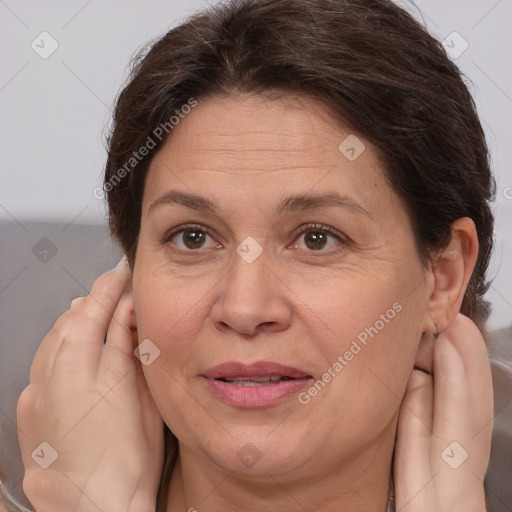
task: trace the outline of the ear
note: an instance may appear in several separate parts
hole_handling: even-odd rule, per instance
[[[447,246],[437,254],[430,271],[432,275],[431,285],[427,302],[424,331],[432,334],[437,329],[440,333],[448,327],[460,311],[465,292],[477,261],[479,244],[475,225],[471,218],[465,217],[457,220],[452,224],[451,239]]]

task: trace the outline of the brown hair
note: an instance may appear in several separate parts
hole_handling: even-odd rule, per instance
[[[108,200],[110,229],[133,265],[140,226],[142,199],[146,173],[152,157],[167,137],[155,137],[155,128],[166,126],[165,135],[171,132],[170,120],[191,100],[233,93],[268,94],[277,91],[291,92],[322,100],[336,117],[374,145],[382,156],[386,177],[401,199],[410,217],[419,254],[425,266],[436,251],[447,245],[454,220],[467,216],[475,222],[480,249],[477,262],[460,310],[482,328],[490,307],[483,297],[489,286],[485,276],[493,243],[493,219],[489,204],[495,193],[495,184],[489,168],[488,151],[474,103],[457,67],[447,56],[442,46],[407,12],[387,0],[231,0],[199,12],[168,32],[147,51],[140,52],[133,60],[129,82],[118,97],[110,135],[104,185]],[[146,157],[126,167],[134,153],[149,142],[148,136],[155,146]]]
[[[482,329],[490,307],[483,297],[489,286],[485,276],[493,243],[493,219],[489,204],[495,193],[495,183],[490,171],[488,151],[474,103],[457,67],[447,56],[442,46],[407,12],[387,0],[231,0],[209,8],[189,18],[134,58],[129,82],[118,97],[110,136],[104,186],[108,201],[111,233],[121,244],[133,268],[140,225],[142,200],[146,174],[152,157],[172,130],[172,116],[177,120],[185,105],[207,98],[235,93],[269,95],[293,93],[322,101],[336,118],[373,144],[379,152],[384,165],[385,176],[402,201],[410,217],[419,254],[424,266],[450,240],[452,222],[459,218],[468,216],[475,222],[479,244],[479,256],[460,310]],[[176,455],[175,438],[167,431],[167,473],[173,465],[168,462]],[[134,157],[141,147],[152,147],[145,158]]]

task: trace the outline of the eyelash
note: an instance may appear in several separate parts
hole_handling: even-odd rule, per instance
[[[294,240],[298,238],[305,233],[310,232],[321,232],[329,235],[335,238],[343,247],[343,248],[347,246],[349,242],[348,238],[340,233],[339,233],[329,226],[322,224],[315,223],[311,223],[299,228],[294,234]],[[321,254],[319,253],[330,254],[340,251],[339,247],[338,249],[322,250],[317,251],[311,250],[306,252]]]
[[[293,235],[295,240],[306,232],[320,232],[328,234],[336,239],[343,246],[347,246],[350,241],[347,237],[339,233],[329,226],[323,224],[311,223],[300,227]],[[211,238],[213,238],[204,227],[198,224],[186,224],[177,227],[166,233],[163,238],[162,243],[167,245],[173,237],[181,233],[191,230],[197,230],[206,233]],[[175,252],[184,253],[199,253],[202,249],[179,249],[171,249]],[[333,252],[337,252],[341,249],[336,249],[333,251],[333,249],[325,251],[321,250],[316,251],[312,250],[306,252],[315,253],[332,254]]]

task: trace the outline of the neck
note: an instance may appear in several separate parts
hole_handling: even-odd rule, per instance
[[[390,490],[392,457],[394,448],[396,425],[394,421],[381,435],[366,446],[364,451],[341,459],[334,458],[318,460],[296,470],[293,474],[268,475],[254,479],[223,471],[209,459],[180,445],[179,454],[172,474],[169,488],[167,512],[219,512],[227,510],[243,510],[247,512],[259,512],[263,510],[286,512],[320,511],[325,512],[365,512],[369,510],[386,512]]]

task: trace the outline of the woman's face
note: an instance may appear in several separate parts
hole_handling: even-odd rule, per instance
[[[202,100],[176,127],[151,164],[145,183],[140,234],[134,270],[133,293],[139,340],[152,340],[144,371],[150,391],[166,423],[179,439],[182,453],[238,474],[305,475],[313,470],[328,471],[385,439],[394,439],[395,420],[422,332],[429,324],[426,309],[431,278],[420,265],[408,216],[385,177],[373,146],[336,123],[316,101],[293,97],[276,101],[248,95]],[[247,385],[247,377],[264,375],[296,377]],[[224,363],[231,363],[215,372],[213,368]],[[220,378],[239,380],[232,384]]]

